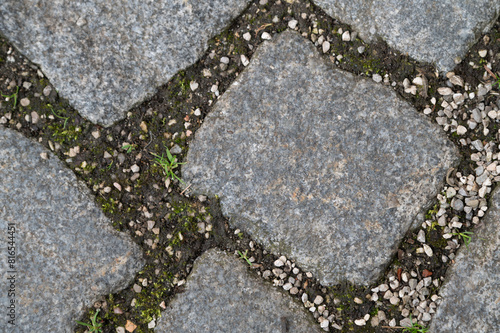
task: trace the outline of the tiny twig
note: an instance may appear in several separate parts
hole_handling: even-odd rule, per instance
[[[498,79],[497,75],[494,74],[488,67],[489,66],[484,65],[485,70],[489,73],[489,75],[493,77],[495,80],[499,80]]]
[[[182,195],[183,195],[184,192],[190,188],[191,184],[190,184],[179,194]]]
[[[257,33],[262,30],[269,26],[270,26],[274,25],[271,23],[267,23],[269,24],[264,24],[255,30],[255,33]]]

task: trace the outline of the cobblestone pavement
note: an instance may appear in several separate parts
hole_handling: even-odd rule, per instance
[[[246,0],[100,1],[4,1],[0,4],[0,223],[2,239],[1,332],[113,332],[397,332],[409,327],[422,332],[500,332],[500,196],[495,188],[500,178],[500,1],[426,1]]]

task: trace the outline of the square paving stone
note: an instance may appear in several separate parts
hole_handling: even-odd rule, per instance
[[[439,294],[443,298],[442,303],[438,308],[430,327],[430,332],[455,333],[464,333],[475,332],[479,333],[500,332],[500,191],[497,189],[492,196],[491,206],[486,216],[474,231],[473,239],[467,248],[464,244],[455,259],[455,263],[447,273],[448,278]]]
[[[311,333],[323,332],[312,316],[303,306],[282,290],[275,288],[249,272],[243,261],[218,250],[211,249],[195,260],[192,271],[187,279],[185,291],[177,295],[163,313],[155,332],[160,333],[193,333],[206,332],[229,333],[246,333],[250,332],[269,333],[283,332],[298,333],[306,332]]]
[[[436,64],[439,71],[449,71],[455,67],[455,58],[462,58],[481,34],[489,29],[497,19],[500,12],[500,1],[496,0],[371,0],[316,0],[315,3],[332,16],[343,22],[352,25],[364,40],[372,41],[378,37],[382,38],[392,47],[418,60]]]
[[[95,203],[88,190],[55,156],[40,145],[25,138],[21,134],[0,126],[0,221],[1,249],[0,272],[2,278],[0,300],[2,315],[1,332],[72,332],[86,307],[92,306],[98,296],[124,289],[143,266],[142,251],[128,236],[113,229],[109,221]],[[7,321],[13,319],[14,327]]]
[[[410,227],[418,225],[417,214],[425,209],[440,189],[446,172],[458,159],[457,149],[445,136],[440,128],[399,98],[394,91],[387,87],[334,68],[328,60],[321,57],[311,43],[294,32],[285,32],[259,47],[251,63],[219,100],[198,131],[188,153],[187,163],[182,169],[184,180],[191,184],[195,192],[219,196],[223,214],[229,218],[231,225],[249,233],[253,238],[275,253],[281,253],[295,260],[303,269],[312,271],[324,285],[331,285],[343,280],[366,284],[374,281],[388,263],[402,237]]]
[[[221,30],[248,5],[248,0],[210,0],[206,1],[164,0],[147,1],[139,0],[95,0],[85,1],[39,0],[20,1],[16,0],[2,0],[0,4],[0,31],[31,61],[40,65],[42,70],[61,95],[69,100],[73,107],[92,122],[107,126],[125,117],[124,112],[155,93],[157,87],[166,83],[178,71],[194,63],[206,49],[208,40]]]

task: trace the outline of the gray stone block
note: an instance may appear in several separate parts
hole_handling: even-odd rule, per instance
[[[345,23],[352,25],[355,30],[359,32],[361,37],[369,41],[379,37],[385,40],[390,46],[419,60],[436,64],[439,71],[448,71],[455,67],[454,58],[462,58],[484,30],[488,30],[497,18],[500,12],[500,2],[496,0],[412,0],[408,1],[394,0],[316,0],[315,3],[332,16]]]
[[[451,333],[466,333],[473,332],[481,333],[500,332],[500,202],[500,193],[498,188],[493,195],[490,209],[480,225],[476,227],[468,248],[463,245],[455,259],[455,263],[447,274],[448,278],[440,292],[443,299],[442,304],[438,307],[430,328],[430,332]]]
[[[389,88],[336,69],[326,59],[321,58],[311,43],[296,33],[284,32],[270,42],[265,42],[256,52],[251,63],[219,100],[198,131],[188,153],[187,163],[182,169],[184,180],[190,183],[195,192],[219,196],[223,212],[233,226],[242,229],[275,253],[281,253],[295,260],[303,269],[312,271],[324,285],[331,285],[345,279],[357,283],[368,284],[376,279],[390,259],[402,237],[410,227],[419,223],[415,218],[435,196],[440,188],[447,169],[458,160],[458,151],[438,127],[403,101]]]
[[[0,296],[3,332],[71,332],[83,313],[84,308],[92,305],[99,295],[105,295],[126,287],[143,265],[141,249],[125,234],[119,233],[110,226],[110,222],[96,205],[84,185],[80,184],[73,173],[65,167],[54,155],[18,133],[0,126],[0,234],[2,239],[0,246],[2,257],[0,264],[3,291]],[[10,301],[15,300],[15,328],[7,323]],[[8,263],[9,248],[15,246],[15,262]],[[15,230],[13,245],[8,243],[11,230]],[[11,298],[6,290],[12,286],[15,291]],[[42,158],[40,154],[47,154],[48,160]],[[8,280],[14,274],[13,281]]]
[[[157,1],[125,0],[112,1],[102,0],[83,1],[39,0],[23,1],[7,0],[0,2],[0,31],[25,55],[33,62],[39,64],[46,75],[61,95],[66,98],[82,115],[93,122],[108,126],[124,117],[124,112],[154,93],[157,87],[165,83],[177,72],[195,62],[206,48],[208,39],[220,31],[247,6],[248,0],[211,0],[207,1],[161,0]]]
[[[290,296],[250,273],[247,266],[240,260],[221,251],[212,249],[206,252],[195,261],[192,271],[187,280],[185,291],[176,295],[162,315],[155,332],[162,333],[175,333],[180,332],[187,333],[212,332],[223,333],[274,332],[288,332],[292,333],[307,332],[321,332],[319,326],[305,308]]]

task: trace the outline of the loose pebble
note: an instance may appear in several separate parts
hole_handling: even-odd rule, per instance
[[[261,36],[262,39],[265,40],[271,40],[271,38],[272,38],[270,34],[266,32],[263,32]]]
[[[26,107],[29,105],[30,105],[30,100],[27,98],[22,98],[20,101],[21,106]]]
[[[191,81],[190,84],[190,88],[193,92],[194,91],[199,87],[199,84],[197,82],[193,81]]]
[[[350,41],[351,39],[350,32],[348,31],[344,31],[346,32],[343,32],[342,36],[342,40],[345,41]]]
[[[427,256],[431,257],[433,256],[433,252],[432,248],[428,245],[427,244],[423,244],[423,247],[425,252]]]
[[[438,87],[438,92],[440,95],[444,95],[444,96],[448,95],[452,95],[453,91],[452,92],[451,88],[447,87],[440,87],[439,89]]]
[[[328,41],[324,41],[322,44],[322,49],[323,53],[327,53],[330,49],[330,43]]]
[[[249,60],[245,55],[241,55],[240,58],[243,66],[245,66],[245,67],[249,65]]]
[[[382,76],[378,74],[373,74],[372,78],[373,80],[374,81],[378,83],[382,82]]]

